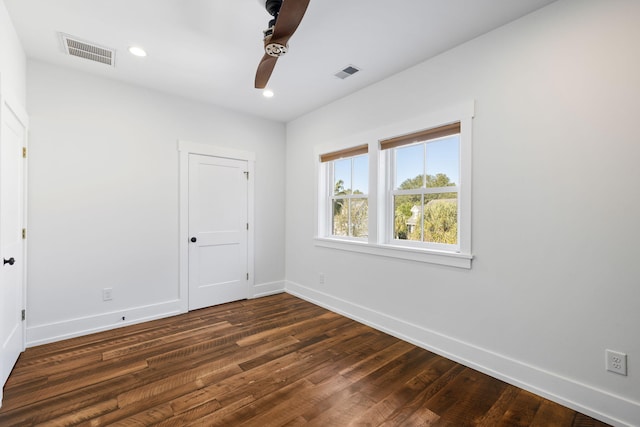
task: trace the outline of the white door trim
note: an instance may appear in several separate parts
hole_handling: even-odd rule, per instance
[[[249,278],[248,285],[251,291],[255,285],[254,274],[254,207],[255,153],[210,145],[178,140],[179,162],[179,295],[181,312],[188,312],[189,279],[188,275],[189,267],[188,259],[189,253],[189,239],[188,208],[189,154],[196,154],[247,161],[249,174],[248,187],[248,214],[249,230],[248,235],[247,258]],[[252,290],[249,294],[253,294]]]

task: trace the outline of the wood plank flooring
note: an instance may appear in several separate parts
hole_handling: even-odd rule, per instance
[[[212,307],[169,318],[27,349],[20,358],[5,387],[3,406],[0,410],[0,426],[232,426],[488,426],[567,426],[578,427],[601,426],[605,424],[287,294]]]

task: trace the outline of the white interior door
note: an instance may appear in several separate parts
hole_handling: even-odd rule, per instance
[[[248,266],[248,174],[247,161],[193,154],[189,154],[189,200],[188,204],[189,228],[189,310],[249,298]]]
[[[22,232],[24,221],[24,167],[23,148],[25,144],[26,129],[24,124],[2,100],[0,139],[0,257],[2,261],[0,269],[0,385],[3,387],[19,355],[24,349],[24,331],[22,319],[22,310],[24,306],[24,242]],[[0,402],[2,397],[0,389]]]

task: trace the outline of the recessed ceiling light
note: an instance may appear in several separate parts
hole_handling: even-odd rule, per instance
[[[135,46],[131,46],[129,49],[129,52],[135,56],[142,57],[148,56],[145,50],[139,47]]]
[[[274,92],[273,91],[269,89],[265,89],[263,92],[263,96],[267,98],[272,98],[274,96]]]

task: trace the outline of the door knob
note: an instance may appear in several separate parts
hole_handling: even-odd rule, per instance
[[[8,260],[3,258],[3,265],[7,264],[12,265],[14,265],[15,261],[16,260],[12,257]]]
[[[197,240],[197,238],[196,237],[192,237],[190,240],[190,241],[195,243]]]

